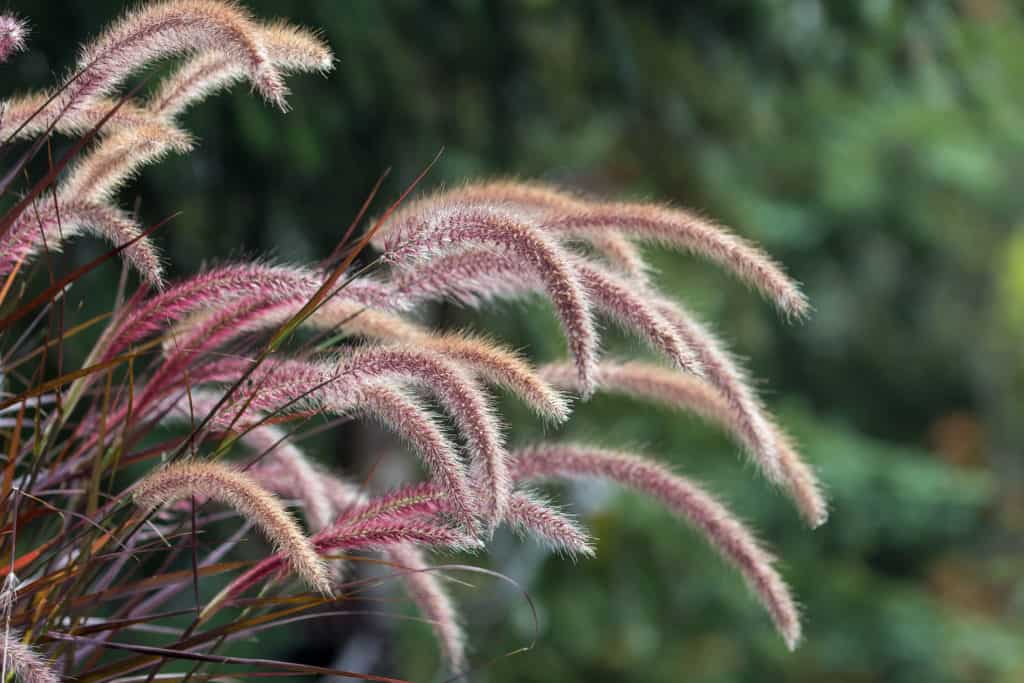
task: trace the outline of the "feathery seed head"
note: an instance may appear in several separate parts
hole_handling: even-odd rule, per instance
[[[809,313],[809,304],[797,284],[788,277],[777,263],[757,247],[723,227],[690,211],[654,205],[620,202],[592,202],[552,188],[534,184],[500,181],[491,183],[471,184],[417,200],[391,218],[378,239],[385,242],[411,220],[420,218],[446,205],[506,207],[563,238],[583,238],[607,256],[614,265],[642,277],[647,269],[627,238],[650,241],[685,250],[704,256],[727,268],[742,280],[762,292],[788,316],[803,317]]]
[[[161,330],[165,325],[176,323],[199,311],[221,309],[227,304],[249,295],[258,294],[270,298],[291,296],[296,288],[318,288],[320,280],[311,270],[288,266],[272,266],[256,262],[228,265],[211,269],[170,286],[166,290],[140,302],[125,312],[117,328],[108,355],[112,355],[127,346]]]
[[[58,253],[66,240],[78,234],[85,233],[96,235],[117,246],[134,241],[124,252],[126,258],[136,271],[151,284],[159,288],[163,282],[163,265],[156,249],[148,238],[135,239],[143,232],[142,227],[127,213],[103,203],[71,201],[62,203],[59,199],[46,198],[36,202],[20,215],[0,241],[4,251],[0,258],[0,278],[38,254],[44,248]]]
[[[454,446],[444,434],[431,413],[406,392],[378,381],[359,390],[359,409],[376,418],[411,444],[430,472],[433,480],[444,490],[452,505],[452,513],[456,521],[465,528],[471,530],[476,528],[476,503],[464,468]]]
[[[594,386],[593,374],[598,354],[598,341],[588,297],[574,266],[576,258],[556,242],[528,223],[507,212],[485,208],[467,207],[454,204],[435,207],[425,216],[410,216],[387,236],[385,256],[393,263],[399,264],[474,245],[497,248],[514,256],[518,271],[541,282],[561,321],[579,371],[584,394],[589,396]]]
[[[57,133],[74,136],[85,134],[113,112],[99,131],[101,136],[125,127],[153,125],[172,120],[189,107],[220,91],[248,78],[250,74],[250,60],[235,50],[222,50],[218,48],[200,52],[188,60],[162,82],[143,108],[133,102],[120,102],[113,98],[94,95],[72,103],[60,95],[47,104],[53,93],[44,92],[9,98],[3,104],[4,115],[0,121],[0,140],[15,134],[18,139],[29,139],[44,133],[51,125]],[[334,59],[329,47],[314,33],[279,21],[265,25],[253,25],[254,35],[265,49],[270,63],[284,74],[307,72],[325,73],[333,68]]]
[[[558,510],[542,498],[526,491],[516,491],[511,495],[506,521],[514,528],[521,532],[533,534],[556,550],[574,556],[593,557],[595,552],[590,540],[589,534],[572,519]]]
[[[335,58],[331,50],[318,31],[313,31],[292,25],[280,20],[276,20],[264,25],[260,29],[260,37],[266,48],[271,62],[287,73],[317,72],[326,73],[334,68]]]
[[[239,435],[239,442],[261,456],[259,467],[249,469],[248,473],[265,488],[282,497],[299,499],[303,502],[308,525],[315,532],[330,524],[335,515],[331,491],[333,476],[317,467],[291,440],[283,429],[274,425],[262,424],[250,428]],[[221,397],[214,392],[198,389],[178,398],[162,420],[162,424],[195,420],[200,421],[213,413]]]
[[[789,648],[794,649],[802,636],[798,610],[787,586],[774,567],[775,560],[759,543],[747,527],[730,513],[726,507],[694,483],[649,460],[631,454],[605,450],[581,445],[557,444],[543,444],[517,451],[513,456],[512,472],[516,481],[532,481],[568,477],[599,477],[611,480],[657,499],[699,531],[716,550],[739,570],[770,615]]]
[[[313,537],[314,545],[320,553],[325,554],[341,550],[385,550],[394,545],[411,542],[428,547],[445,548],[459,550],[475,550],[482,547],[482,542],[461,530],[435,523],[390,517],[382,519],[373,519],[351,524],[339,522]]]
[[[0,63],[5,62],[12,55],[24,49],[29,31],[26,22],[10,14],[0,14]]]
[[[566,398],[546,383],[522,357],[510,350],[498,345],[481,335],[464,333],[429,334],[403,339],[420,347],[432,350],[463,365],[492,383],[507,389],[523,400],[532,410],[556,423],[562,423],[568,419],[570,411]]]
[[[460,432],[465,436],[472,460],[482,465],[488,485],[484,490],[481,514],[492,527],[501,521],[506,508],[510,486],[507,473],[506,454],[499,425],[486,395],[462,369],[439,354],[411,348],[379,348],[369,347],[358,351],[339,365],[340,374],[348,381],[364,378],[376,381],[389,378],[412,383],[423,387],[434,394],[454,420]]]
[[[494,206],[501,206],[543,222],[549,215],[582,210],[588,205],[583,197],[551,186],[521,181],[500,180],[477,183],[470,183],[419,201],[419,202],[456,201]],[[582,239],[603,256],[614,267],[642,284],[647,284],[649,279],[649,267],[634,244],[626,236],[610,231],[605,233],[583,235]]]
[[[0,237],[0,246],[4,247],[0,262],[0,273],[9,273],[18,265],[45,248],[59,252],[64,241],[80,232],[91,232],[120,245],[138,237],[142,231],[134,219],[107,202],[120,186],[141,166],[159,159],[170,151],[187,151],[191,145],[190,136],[172,126],[159,122],[123,128],[104,138],[94,150],[76,163],[52,200],[40,200],[19,215],[8,231]],[[162,268],[157,250],[148,237],[141,237],[125,250],[126,259],[153,285],[162,286]]]
[[[707,381],[693,376],[672,371],[652,364],[640,362],[614,363],[606,362],[601,364],[599,371],[601,391],[622,394],[694,413],[704,419],[725,428],[752,453],[757,447],[750,442],[745,415],[725,396],[724,392]],[[810,467],[802,460],[789,439],[777,425],[765,418],[770,437],[780,458],[782,484],[799,509],[806,522],[813,528],[822,525],[827,519],[827,504],[821,491],[821,486]],[[571,366],[563,362],[540,367],[540,374],[556,386],[571,388],[575,383],[575,376]]]
[[[284,110],[287,91],[280,73],[271,63],[266,48],[259,38],[259,25],[236,4],[211,0],[167,0],[143,6],[128,12],[97,39],[82,50],[78,62],[82,74],[69,87],[68,96],[73,103],[108,94],[129,76],[149,63],[165,57],[210,50],[230,54],[245,67],[249,78],[263,97]]]
[[[638,294],[636,284],[632,285],[624,278],[609,272],[594,264],[580,265],[579,272],[587,292],[596,307],[620,324],[624,329],[632,331],[645,340],[656,350],[665,354],[672,363],[683,370],[702,377],[704,370],[696,351],[690,347],[673,326],[655,307],[651,306],[642,289]]]
[[[546,228],[567,234],[591,234],[612,231],[639,239],[689,251],[707,258],[726,268],[743,281],[761,292],[778,306],[785,315],[801,318],[809,314],[809,303],[799,287],[772,258],[746,240],[719,225],[692,212],[649,204],[611,203],[594,203],[585,209],[548,217],[544,224]]]
[[[23,634],[10,628],[5,624],[2,628],[3,633],[0,637],[0,660],[3,664],[3,670],[14,674],[21,683],[60,683],[61,677],[54,671],[53,667],[38,654],[34,648],[24,642]]]
[[[482,547],[482,542],[460,530],[435,522],[392,516],[378,518],[362,514],[364,510],[358,507],[351,507],[348,512],[331,526],[311,538],[315,551],[325,556],[333,553],[359,551],[387,551],[399,545],[413,544],[418,546],[467,551],[477,550]],[[286,555],[280,552],[261,561],[234,581],[228,589],[229,594],[238,595],[261,582],[281,569],[287,561]]]
[[[429,352],[395,348],[371,347],[357,352],[337,365],[302,361],[271,362],[252,375],[252,387],[238,392],[213,419],[215,425],[227,426],[241,417],[243,424],[253,419],[258,411],[272,413],[287,409],[316,408],[340,415],[359,413],[375,418],[408,442],[452,500],[454,518],[466,528],[474,529],[477,514],[499,522],[508,494],[505,454],[499,427],[486,396],[457,366]],[[420,386],[433,393],[453,418],[467,441],[472,456],[486,463],[487,480],[490,484],[480,510],[472,492],[456,448],[444,434],[431,413],[401,389],[403,384]],[[246,405],[246,415],[239,416],[237,410]],[[235,372],[227,367],[227,377]]]
[[[96,134],[103,136],[121,128],[129,126],[150,125],[154,122],[152,114],[131,101],[121,102],[112,98],[102,97],[89,100],[72,109],[60,111],[55,108],[60,99],[52,99],[52,92],[37,92],[8,98],[0,103],[5,115],[0,120],[0,140],[25,140],[34,138],[47,132],[51,125],[54,132],[70,136],[81,136],[98,126],[102,120],[110,115]]]
[[[294,519],[274,496],[259,486],[249,475],[224,465],[212,462],[179,461],[159,469],[138,482],[133,492],[135,504],[148,511],[194,495],[218,501],[231,507],[262,531],[295,572],[313,588],[328,596],[332,592],[326,567],[308,538],[301,531]]]
[[[398,292],[415,300],[454,298],[474,306],[493,298],[521,297],[525,293],[542,290],[543,286],[538,279],[520,275],[521,269],[512,256],[483,250],[472,250],[439,257],[399,274],[396,284]],[[696,352],[680,334],[676,328],[651,301],[651,295],[631,284],[625,278],[582,258],[575,258],[573,264],[576,274],[593,308],[644,340],[654,349],[664,354],[678,367],[698,375],[703,374],[703,368]]]
[[[693,348],[705,371],[705,377],[717,388],[732,407],[743,436],[742,442],[747,445],[751,455],[769,480],[780,484],[784,478],[778,448],[767,415],[747,377],[746,373],[714,334],[677,302],[661,299],[655,303],[658,310],[675,328],[680,336]]]
[[[230,87],[246,78],[248,74],[246,61],[238,59],[238,55],[230,52],[216,51],[198,55],[185,63],[174,73],[164,80],[150,99],[148,107],[153,114],[172,119],[189,107],[200,102],[218,91]],[[266,50],[268,61],[283,73],[310,72],[315,71],[325,73],[333,68],[333,54],[318,36],[309,31],[280,22],[257,27],[256,36]]]
[[[62,194],[77,201],[99,201],[108,200],[142,167],[160,160],[169,153],[187,153],[194,146],[190,135],[170,124],[158,120],[135,126],[123,127],[103,138],[96,148],[77,162],[61,186]]]
[[[419,348],[434,351],[458,363],[489,382],[510,390],[540,415],[557,423],[563,422],[569,417],[569,407],[565,398],[540,379],[526,361],[514,352],[498,345],[482,336],[468,333],[435,333],[399,316],[367,307],[358,290],[351,292],[346,288],[330,297],[304,321],[304,325],[320,329],[342,331],[390,343],[413,344]],[[212,349],[246,333],[278,328],[301,311],[312,294],[300,288],[298,293],[283,298],[270,294],[259,293],[236,302],[228,310],[203,314],[184,323],[164,342],[165,355],[180,349]]]

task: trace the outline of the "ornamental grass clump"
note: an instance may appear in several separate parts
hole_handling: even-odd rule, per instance
[[[181,127],[180,115],[192,104],[241,83],[284,113],[289,75],[330,72],[334,56],[315,32],[260,20],[237,4],[218,0],[166,0],[134,7],[79,53],[77,63],[55,87],[0,101],[0,140],[9,152],[0,190],[10,208],[0,217],[0,435],[2,448],[3,668],[21,681],[153,680],[167,664],[184,662],[195,675],[212,662],[276,673],[329,674],[380,680],[370,674],[230,655],[233,641],[348,599],[364,584],[353,580],[353,563],[370,556],[385,562],[434,630],[449,669],[459,675],[472,668],[458,610],[432,551],[484,553],[500,525],[543,542],[558,553],[585,560],[598,550],[585,526],[534,487],[549,481],[602,478],[657,500],[706,540],[745,580],[790,649],[801,640],[800,614],[771,554],[723,502],[650,456],[559,440],[554,428],[571,419],[572,409],[599,391],[616,393],[697,414],[731,434],[769,481],[790,498],[811,528],[824,523],[828,509],[812,470],[758,398],[743,369],[702,321],[658,287],[639,247],[650,242],[713,261],[767,298],[787,317],[804,317],[809,306],[798,285],[756,245],[695,213],[667,206],[594,200],[548,186],[510,181],[472,183],[396,202],[320,266],[248,261],[222,263],[186,278],[168,279],[157,230],[167,222],[127,211],[118,196],[132,178],[169,154],[187,154],[197,139]],[[425,478],[383,491],[346,477],[303,450],[296,435],[306,421],[324,414],[341,421],[371,419],[395,434],[422,464]],[[450,301],[476,307],[534,296],[544,297],[560,324],[570,357],[541,367],[479,332],[430,329],[416,314],[430,302]],[[134,272],[106,315],[83,321],[65,307],[69,288],[115,257]],[[507,392],[530,408],[553,434],[550,441],[523,446],[497,413],[495,391]],[[661,362],[602,358],[600,322],[606,319],[646,343]],[[54,255],[81,234],[99,237],[112,245],[102,257],[74,270]],[[23,49],[28,30],[19,18],[0,15],[0,61]],[[90,330],[98,337],[80,368],[63,365],[60,348]],[[130,87],[130,79],[167,58],[178,61],[168,76],[150,89]],[[45,147],[61,149],[37,179],[28,170]],[[207,527],[226,519],[238,533],[208,542]]]

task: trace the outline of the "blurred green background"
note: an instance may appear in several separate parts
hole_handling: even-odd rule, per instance
[[[788,325],[752,293],[695,259],[651,251],[663,286],[714,322],[760,381],[764,395],[829,486],[834,511],[827,526],[811,533],[723,437],[693,420],[626,401],[600,398],[582,407],[563,434],[652,452],[702,480],[734,506],[777,551],[806,615],[806,643],[790,655],[740,581],[701,541],[652,504],[600,487],[572,487],[563,498],[590,523],[598,539],[598,559],[573,563],[501,534],[488,563],[527,586],[540,616],[536,647],[529,653],[501,657],[535,637],[529,606],[514,589],[475,577],[476,590],[457,588],[482,681],[1020,681],[1024,679],[1024,229],[1024,18],[1018,4],[1001,0],[829,3],[813,0],[694,3],[503,1],[413,2],[246,0],[255,13],[321,28],[340,60],[331,76],[294,78],[291,114],[282,117],[241,87],[191,110],[184,120],[201,141],[196,153],[149,168],[121,198],[151,222],[183,212],[159,237],[177,275],[229,257],[271,253],[284,260],[311,261],[328,254],[384,169],[391,167],[376,210],[393,200],[444,147],[424,187],[495,175],[541,179],[614,197],[659,199],[698,208],[765,245],[805,285],[817,311],[806,324]],[[267,640],[262,652],[352,665],[420,681],[437,679],[438,655],[425,626],[381,620],[303,627]],[[49,84],[72,63],[76,46],[115,16],[124,2],[4,1],[35,24],[31,51],[1,69],[5,92]],[[481,316],[443,307],[440,322],[484,327],[543,361],[563,352],[555,324],[545,307],[503,307]],[[510,405],[510,440],[518,443],[541,437],[543,427]],[[103,245],[83,240],[69,254],[74,263],[100,254]],[[613,337],[610,352],[643,353],[627,341]]]

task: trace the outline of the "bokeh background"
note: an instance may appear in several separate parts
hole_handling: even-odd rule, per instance
[[[241,87],[191,110],[184,122],[202,141],[196,153],[149,168],[121,198],[151,222],[182,212],[158,237],[178,275],[229,257],[270,253],[283,260],[310,261],[329,254],[381,173],[391,167],[375,210],[394,200],[443,147],[423,187],[494,175],[540,179],[613,197],[663,200],[698,208],[761,243],[804,283],[817,311],[804,324],[787,324],[753,294],[697,260],[651,250],[663,286],[714,322],[759,380],[766,398],[830,487],[833,509],[829,525],[811,533],[722,436],[696,421],[623,400],[600,398],[582,407],[562,434],[647,450],[703,480],[757,527],[777,552],[806,613],[806,643],[790,655],[740,581],[700,540],[652,504],[599,487],[574,487],[563,496],[598,536],[598,559],[573,563],[501,534],[486,564],[523,583],[537,607],[538,628],[522,595],[506,584],[473,577],[474,588],[457,588],[483,681],[1024,681],[1024,159],[1024,21],[1018,4],[1002,0],[825,2],[817,0],[756,0],[709,3],[512,0],[415,2],[246,0],[255,13],[320,27],[340,60],[331,76],[294,78],[291,114],[282,117]],[[356,617],[266,636],[258,651],[426,681],[437,679],[438,654],[423,624]],[[41,87],[71,65],[77,45],[118,14],[124,2],[0,0],[34,22],[31,50],[2,69],[3,91]],[[484,327],[542,361],[563,353],[552,314],[539,304],[477,315],[448,307],[435,311],[440,324]],[[354,443],[378,443],[350,429],[324,450],[339,467],[365,471]],[[541,435],[543,427],[510,404],[510,440],[524,443]],[[81,241],[64,262],[80,263],[103,252],[98,243]],[[613,338],[611,351],[643,353],[626,340]],[[118,275],[113,266],[92,279],[98,289]],[[503,657],[536,637],[532,652]]]

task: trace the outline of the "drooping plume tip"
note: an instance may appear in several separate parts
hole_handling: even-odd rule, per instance
[[[171,464],[152,473],[138,483],[133,491],[133,499],[138,506],[149,511],[161,506],[194,496],[215,500],[231,507],[262,531],[278,552],[286,558],[292,569],[314,589],[326,595],[333,593],[326,565],[319,557],[310,539],[305,536],[294,519],[284,508],[278,499],[258,485],[251,476],[227,466],[212,462],[195,462],[186,460]]]

